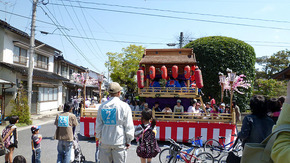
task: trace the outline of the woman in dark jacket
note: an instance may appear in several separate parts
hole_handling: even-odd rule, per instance
[[[274,124],[273,120],[267,116],[267,109],[265,105],[265,100],[264,96],[256,95],[251,98],[250,102],[250,106],[252,113],[252,114],[245,117],[243,121],[241,130],[238,135],[238,136],[242,141],[242,145],[244,148],[245,143],[261,143],[267,136],[271,134],[272,128]]]

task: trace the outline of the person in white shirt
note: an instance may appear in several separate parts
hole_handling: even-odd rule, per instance
[[[197,101],[195,98],[192,102],[192,106],[189,106],[188,110],[186,111],[189,113],[195,113],[195,109]]]
[[[99,153],[99,159],[101,163],[125,163],[127,155],[127,149],[131,146],[131,142],[134,138],[134,126],[132,117],[132,113],[131,109],[128,104],[120,100],[121,91],[122,89],[120,85],[116,82],[112,82],[109,86],[110,99],[102,104],[98,110],[96,122],[96,139],[100,140]]]

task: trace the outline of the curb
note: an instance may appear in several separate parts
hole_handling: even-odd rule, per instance
[[[44,118],[48,118],[54,116],[55,116],[60,113],[58,112],[55,113],[42,115],[41,114],[39,115],[32,115],[31,118],[32,122],[34,120],[36,120]]]

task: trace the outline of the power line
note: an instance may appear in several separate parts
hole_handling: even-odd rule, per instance
[[[81,11],[87,25],[89,29],[90,33],[92,36],[93,37],[94,37],[93,33],[88,22],[85,14],[84,13],[83,9],[81,7]],[[96,40],[94,40],[95,43],[97,47],[100,52],[102,57],[103,57],[104,61],[105,60],[107,59],[103,56],[103,53]],[[79,2],[79,6],[82,6],[80,4]]]
[[[156,14],[145,13],[137,12],[126,11],[110,9],[98,8],[94,7],[90,7],[74,6],[75,7],[83,8],[88,9],[104,11],[114,12],[130,14],[139,15],[147,16],[160,17],[173,19],[186,20],[197,21],[211,23],[221,24],[232,25],[240,26],[251,27],[259,28],[270,29],[285,30],[289,31],[290,29],[288,28],[284,28],[269,26],[254,25],[250,24],[236,23],[227,22],[219,21],[209,20],[201,19],[189,18],[173,16],[164,15]],[[52,5],[67,6],[69,5],[64,5],[56,3],[50,3]]]
[[[18,14],[13,13],[11,12],[5,11],[0,9],[0,12],[6,13],[16,16],[28,19],[32,19],[29,17]],[[35,21],[43,23],[56,26],[60,28],[66,28],[63,26],[59,26],[55,25],[52,23],[50,23],[45,21],[39,20],[37,20]]]
[[[87,4],[101,5],[104,6],[119,7],[124,8],[139,9],[153,11],[169,12],[172,13],[186,14],[195,15],[209,16],[216,17],[228,18],[237,19],[245,20],[258,21],[272,22],[281,23],[290,23],[290,21],[280,20],[267,19],[253,18],[244,17],[232,16],[224,15],[214,14],[200,13],[192,12],[182,11],[172,10],[164,9],[150,8],[140,7],[132,6],[122,5],[110,4],[94,2],[81,1],[71,0],[65,0],[63,1],[75,2]]]
[[[65,5],[65,9],[72,23],[74,24],[75,28],[77,28],[77,26],[74,21],[67,8],[66,7]],[[91,53],[93,55],[98,58],[99,58],[99,57],[95,55],[95,54],[91,48],[87,43],[85,39],[83,43],[87,46],[87,47]],[[79,20],[76,13],[75,14],[74,8],[72,8],[75,15],[82,29],[85,30],[83,29],[82,25]],[[82,36],[81,32],[78,30],[76,31],[78,32],[80,36]],[[85,31],[84,31],[85,35],[86,35]],[[100,62],[101,63],[99,59],[98,62]],[[91,46],[93,47],[92,43]],[[89,43],[91,43],[90,40]],[[63,1],[62,2],[64,5]]]
[[[158,42],[152,43],[140,42],[132,41],[128,41],[116,40],[102,39],[98,39],[89,37],[85,37],[73,35],[68,35],[69,37],[82,39],[95,40],[109,42],[115,42],[124,43],[139,44],[149,44],[160,45],[164,45],[167,43],[156,43]],[[49,34],[54,35],[58,35],[63,36],[63,34],[51,33]]]
[[[88,38],[77,36],[68,35],[68,36],[76,38],[93,39],[100,41],[115,42],[124,43],[141,44],[146,44],[163,45],[167,43],[155,43],[141,42],[129,41],[115,40],[99,39],[92,38]],[[27,19],[32,19],[29,17],[18,14],[6,11],[0,9],[0,12],[8,13],[9,14],[20,17]],[[260,41],[246,41],[244,42],[249,42],[266,43],[283,44],[290,44],[289,42],[276,42]],[[60,25],[55,24],[41,20],[37,20],[35,21],[40,22],[46,24],[53,25],[60,28],[64,28],[67,29],[67,27]],[[257,46],[270,46],[275,47],[277,46],[269,45],[254,45]],[[64,34],[53,34],[49,33],[52,35],[56,35],[65,36]],[[281,47],[285,47],[283,46],[278,46]]]
[[[73,41],[73,40],[69,38],[69,35],[68,37],[66,31],[64,31],[64,30],[60,28],[59,30],[71,44],[78,52],[80,54],[81,54],[84,59],[94,68],[95,68],[96,71],[99,71],[90,61],[77,46]],[[43,11],[53,23],[56,27],[58,26],[54,21],[46,12],[42,7],[41,5],[40,7]],[[58,24],[59,24],[56,18],[52,15]],[[50,13],[51,13],[49,9],[45,6]]]
[[[73,35],[68,35],[69,37],[83,39],[88,39],[101,41],[112,42],[130,43],[135,44],[144,44],[161,45],[165,45],[168,43],[155,43],[141,42],[127,41],[115,40],[99,39],[92,38],[86,37],[77,36]],[[288,45],[282,46],[284,45],[267,45],[255,44],[251,44],[249,45],[260,46],[277,47],[285,47]],[[246,41],[244,42],[249,42],[266,43],[279,43],[279,42],[270,42],[264,41],[266,42],[260,41]],[[63,36],[62,34],[58,34],[55,33],[51,35],[58,35]],[[290,44],[290,43],[284,43],[286,44]],[[177,43],[176,43],[174,44],[179,44]],[[281,43],[283,42],[280,42],[280,44]]]

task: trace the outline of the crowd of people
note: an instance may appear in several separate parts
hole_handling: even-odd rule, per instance
[[[131,145],[131,141],[136,138],[138,146],[136,152],[140,159],[141,163],[151,163],[151,159],[157,155],[160,150],[156,141],[156,121],[152,115],[152,111],[170,113],[186,113],[184,108],[180,99],[176,100],[176,104],[172,110],[168,104],[162,110],[159,106],[159,102],[155,102],[151,110],[146,102],[142,102],[139,106],[135,102],[131,102],[127,100],[123,101],[120,99],[121,93],[121,88],[118,83],[112,82],[109,86],[110,99],[106,98],[102,100],[102,104],[98,107],[98,111],[95,130],[96,134],[95,136],[98,143],[99,154],[98,158],[101,163],[126,162],[127,156],[127,150]],[[237,135],[242,141],[243,146],[247,143],[259,143],[265,139],[272,131],[273,127],[277,120],[277,126],[290,123],[289,119],[290,89],[290,81],[287,88],[287,97],[273,98],[266,100],[263,96],[257,95],[253,96],[250,101],[250,106],[252,114],[247,116],[243,119],[241,131]],[[79,106],[72,102],[65,104],[63,112],[57,115],[55,121],[56,130],[54,138],[58,141],[57,149],[58,153],[57,158],[57,163],[69,163],[71,158],[71,150],[72,150],[75,128],[78,124],[75,112]],[[19,116],[11,116],[10,123],[2,132],[2,140],[3,144],[8,150],[5,156],[5,163],[13,163],[13,151],[18,145],[18,137],[16,124],[19,120]],[[276,162],[286,162],[290,160],[289,155],[289,132],[283,132],[276,140],[273,147],[273,151],[271,155],[272,159]],[[209,95],[209,100],[205,105],[205,110],[201,109],[201,103],[196,100],[192,100],[192,105],[187,108],[187,113],[199,113],[204,112],[216,114],[221,113],[230,113],[230,107],[222,103],[216,105],[215,99]],[[40,163],[41,151],[41,143],[42,137],[39,131],[41,126],[31,126],[32,163]],[[134,128],[132,113],[133,110],[141,110],[141,124]],[[232,107],[239,114],[240,112],[236,102],[233,102]],[[89,99],[91,103],[85,102],[88,107],[95,104]],[[18,155],[16,160],[16,161],[24,158]],[[240,120],[240,114],[236,119]],[[150,144],[149,148],[145,144]]]
[[[218,113],[224,113],[229,114],[231,113],[230,106],[223,103],[216,104],[215,100],[210,94],[209,99],[209,101],[204,104],[203,104],[195,99],[192,99],[190,103],[192,104],[187,108],[184,108],[183,104],[182,106],[182,100],[178,98],[175,105],[165,104],[163,108],[160,107],[160,103],[156,100],[152,108],[150,108],[156,112],[168,114],[170,114],[174,113],[180,115],[184,114],[187,115],[193,115],[193,114],[190,113],[195,113],[194,115],[199,115],[198,113],[212,113],[213,116],[218,116]],[[142,102],[134,100],[124,99],[123,101],[129,104],[131,111],[138,111],[140,112],[145,109],[149,108],[148,103],[147,103],[143,101]],[[234,101],[233,100],[232,107],[235,111],[236,115],[236,120],[239,121],[241,120],[241,115],[240,111],[239,106],[236,105],[236,101]]]

